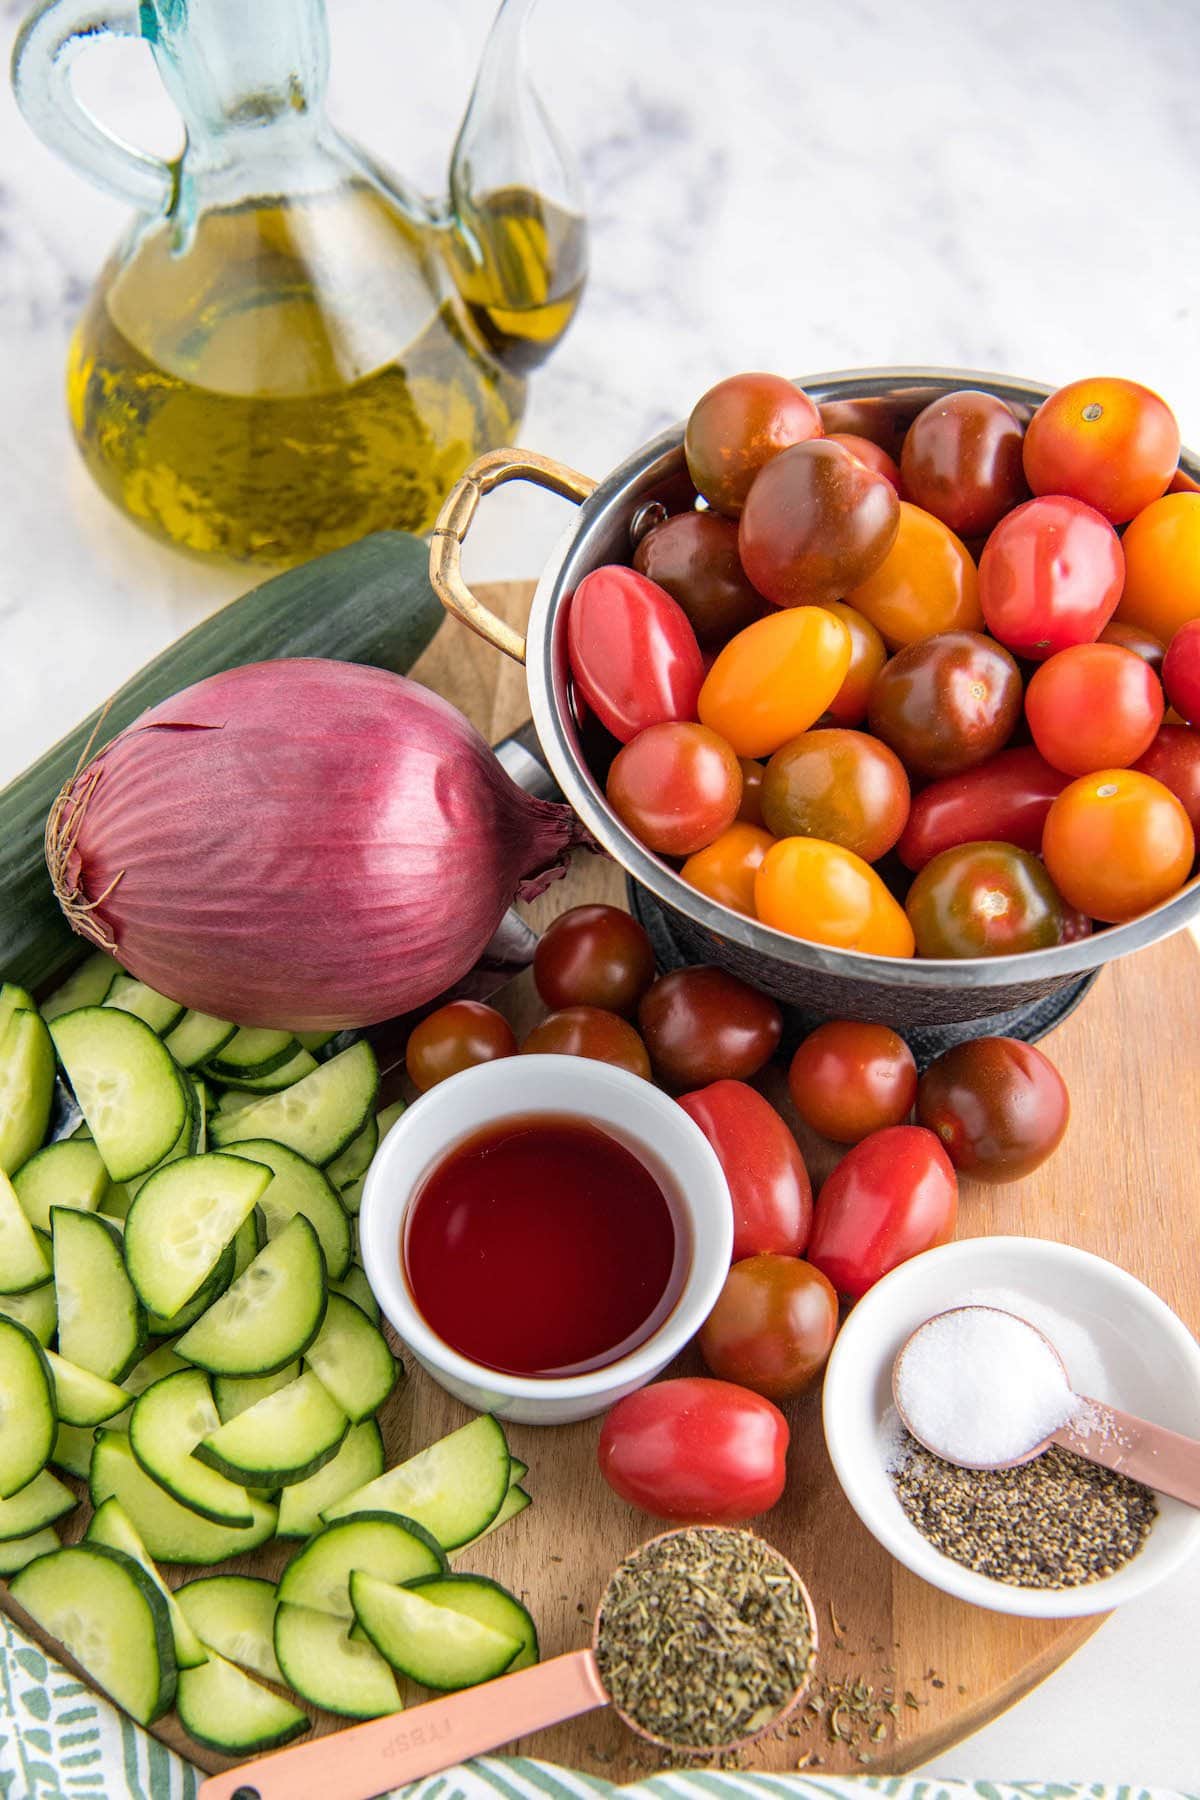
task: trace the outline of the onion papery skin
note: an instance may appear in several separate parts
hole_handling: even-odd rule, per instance
[[[591,840],[567,807],[529,797],[508,777],[481,736],[452,705],[414,681],[370,666],[310,658],[247,665],[203,680],[146,713],[96,756],[64,789],[47,826],[47,858],[58,896],[73,929],[110,949],[133,975],[177,1002],[240,1024],[300,1030],[367,1026],[420,1006],[462,977],[474,965],[513,898],[530,898],[564,870],[568,847]]]

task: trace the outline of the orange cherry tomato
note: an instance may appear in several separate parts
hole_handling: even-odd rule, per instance
[[[765,770],[763,763],[748,757],[739,757],[742,774],[742,797],[737,816],[739,820],[752,825],[762,825],[761,791]]]
[[[1200,493],[1167,494],[1144,508],[1128,526],[1122,540],[1126,569],[1124,587],[1116,612],[1118,620],[1143,628],[1167,645],[1180,626],[1200,616]]]
[[[853,852],[816,838],[794,837],[780,840],[766,853],[755,880],[755,906],[760,921],[790,935],[839,948],[886,956],[911,957],[916,943],[907,916],[873,868]]]
[[[836,697],[850,665],[852,644],[847,624],[823,607],[803,606],[783,610],[750,625],[730,640],[711,667],[699,695],[699,715],[703,724],[724,738],[741,758],[767,756],[814,723]]]
[[[888,651],[876,626],[855,608],[841,601],[826,602],[826,607],[845,623],[851,635],[851,661],[841,687],[825,712],[829,722],[849,727],[860,725],[866,715],[870,691],[875,678],[887,660]]]
[[[1109,769],[1089,774],[1069,784],[1051,805],[1043,836],[1043,858],[1053,881],[1067,902],[1094,918],[1109,923],[1122,923],[1162,903],[1181,887],[1191,870],[1195,847],[1191,822],[1181,802],[1160,781],[1132,769]]]
[[[1023,457],[1026,478],[1034,495],[1067,495],[1090,505],[1114,524],[1125,523],[1164,493],[1176,470],[1180,452],[1180,432],[1172,411],[1155,392],[1133,381],[1100,376],[1074,382],[1058,390],[1043,403],[1026,429]]]
[[[736,822],[714,842],[690,857],[681,870],[682,878],[699,891],[719,903],[750,917],[755,917],[754,885],[757,871],[766,853],[775,841],[770,832],[758,826],[742,822]]]
[[[938,519],[909,502],[901,502],[899,530],[891,550],[875,573],[846,596],[851,606],[867,617],[892,649],[947,630],[983,630],[976,566],[962,541]]]

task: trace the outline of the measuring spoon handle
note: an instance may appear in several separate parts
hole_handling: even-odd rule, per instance
[[[1200,1509],[1200,1441],[1155,1424],[1093,1399],[1082,1398],[1079,1412],[1054,1435],[1052,1442]]]

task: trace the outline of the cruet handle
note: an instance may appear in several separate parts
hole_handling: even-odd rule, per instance
[[[18,104],[36,135],[98,185],[144,212],[165,210],[173,192],[174,178],[170,164],[129,144],[102,125],[79,100],[72,86],[71,70],[77,55],[102,35],[140,37],[139,8],[135,0],[45,0],[26,20],[17,38],[12,60],[12,80]]]

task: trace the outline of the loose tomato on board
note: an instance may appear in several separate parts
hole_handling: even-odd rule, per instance
[[[598,1455],[601,1474],[620,1498],[657,1518],[684,1523],[734,1524],[757,1516],[775,1506],[784,1491],[789,1428],[782,1414],[768,1399],[728,1382],[693,1376],[653,1383],[620,1400],[606,1416],[599,1438]]]
[[[816,439],[785,450],[758,473],[743,505],[739,528],[739,549],[743,568],[758,591],[779,607],[818,605],[841,597],[872,574],[886,557],[896,537],[900,504],[892,483],[830,440]]]
[[[1200,619],[1185,624],[1172,639],[1164,660],[1162,679],[1170,704],[1186,723],[1193,725],[1200,724]]]
[[[1161,727],[1150,746],[1133,767],[1139,771],[1159,781],[1182,803],[1200,842],[1200,733],[1185,726],[1166,724]]]
[[[905,497],[940,520],[961,538],[986,535],[1009,510],[1025,498],[1028,491],[1022,464],[1023,430],[1011,408],[997,396],[970,389],[951,393],[932,402],[912,421],[900,458]]]
[[[638,1021],[657,1075],[664,1086],[674,1092],[698,1087],[726,1078],[743,1080],[752,1077],[768,1062],[778,1046],[782,1032],[782,1013],[775,1002],[719,967],[696,964],[661,976],[644,995],[639,1008]]]
[[[739,756],[755,758],[768,755],[813,724],[838,694],[850,664],[852,640],[847,626],[825,607],[811,606],[777,612],[748,626],[725,645],[710,668],[699,694],[699,716],[704,725],[724,738]]]
[[[767,851],[775,841],[771,833],[762,827],[735,821],[723,834],[703,849],[688,858],[680,872],[683,880],[711,899],[749,917],[755,917],[754,883],[757,871]]]
[[[663,722],[694,719],[704,671],[700,649],[686,613],[669,594],[637,572],[624,566],[606,565],[586,574],[571,599],[567,620],[567,644],[571,672],[590,709],[611,734],[625,744],[646,727]]]
[[[1043,828],[1052,802],[1071,778],[1052,767],[1033,745],[1007,749],[963,773],[932,782],[914,796],[907,825],[895,848],[907,868],[916,872],[942,851],[973,841],[1000,840],[1032,852],[1040,851]]]
[[[928,958],[964,958],[1009,955],[1055,946],[1062,941],[1065,908],[1053,881],[1036,857],[1007,843],[982,841],[960,844],[933,857],[915,877],[905,903],[920,956]]]
[[[851,636],[851,660],[841,686],[821,718],[837,725],[851,727],[861,724],[866,715],[871,685],[887,659],[888,651],[878,630],[863,614],[843,601],[826,602],[827,609],[843,621]]]
[[[813,1129],[834,1142],[855,1144],[876,1131],[903,1123],[916,1099],[918,1080],[916,1064],[909,1046],[898,1034],[882,1024],[849,1020],[828,1022],[816,1028],[798,1046],[787,1074],[790,1094],[799,1116]]]
[[[907,821],[910,799],[908,778],[900,761],[887,745],[860,731],[834,728],[805,732],[780,748],[768,762],[762,789],[762,813],[768,831],[777,837],[808,836],[838,844],[873,863],[894,846]]]
[[[1069,776],[1083,775],[1098,768],[1130,766],[1146,751],[1162,721],[1164,706],[1162,686],[1151,667],[1133,652],[1118,645],[1096,643],[1066,648],[1039,665],[1025,693],[1026,716],[1037,748],[1050,764]]]
[[[423,1093],[454,1074],[483,1063],[516,1054],[517,1042],[510,1024],[497,1010],[481,1002],[463,999],[451,1002],[437,1009],[418,1023],[409,1036],[406,1049],[406,1070],[415,1086]]]
[[[685,431],[684,448],[689,473],[696,488],[717,511],[734,518],[740,513],[752,482],[761,468],[790,446],[821,435],[820,414],[804,392],[780,376],[755,372],[728,377],[706,392],[691,411]]]
[[[810,1388],[827,1361],[839,1324],[838,1296],[827,1278],[813,1265],[789,1256],[762,1254],[734,1262],[721,1294],[698,1336],[700,1351],[712,1374],[776,1401],[792,1398]]]
[[[1113,377],[1092,377],[1065,385],[1043,402],[1025,431],[1024,470],[1034,495],[1069,495],[1094,508],[1115,525],[1126,522],[1164,493],[1176,470],[1180,453],[1180,432],[1172,411],[1156,393],[1135,382]]]
[[[901,490],[901,474],[899,466],[886,449],[869,439],[850,433],[826,433],[827,441],[838,444],[868,468],[887,479],[899,494]]]
[[[875,626],[889,647],[895,649],[937,633],[955,630],[978,630],[982,628],[977,569],[968,549],[951,530],[931,514],[905,501],[900,504],[899,524],[893,545],[877,570],[845,596],[849,603]]]
[[[612,1064],[646,1079],[650,1078],[650,1062],[644,1043],[632,1025],[617,1014],[587,1005],[575,1005],[550,1013],[529,1032],[521,1046],[521,1054],[547,1054],[577,1056]]]
[[[1126,573],[1121,541],[1109,522],[1090,506],[1064,495],[1029,500],[1002,519],[989,536],[979,564],[980,598],[987,627],[998,640],[1019,655],[1038,662],[1071,645],[1094,641],[1116,610]]]
[[[702,647],[721,643],[763,614],[765,604],[740,567],[737,524],[717,513],[692,511],[678,514],[651,529],[638,544],[632,561],[635,569],[670,594],[684,610]]]
[[[1147,774],[1135,770],[1113,769],[1094,772],[1072,782],[1052,804],[1043,835],[1043,854],[1048,871],[1066,901],[1104,923],[1122,923],[1162,903],[1181,887],[1191,870],[1196,840],[1187,811],[1172,791]]]
[[[901,649],[880,671],[871,690],[868,713],[871,731],[894,751],[912,772],[930,779],[957,774],[992,757],[1007,743],[1021,715],[1021,676],[1013,657],[1001,646],[977,632],[955,631],[936,635]]]
[[[958,1188],[954,1168],[935,1134],[921,1127],[902,1125],[872,1134],[849,1150],[824,1183],[817,1202],[807,1256],[841,1295],[857,1299],[895,1266],[951,1239],[956,1224]]]
[[[533,958],[533,976],[540,998],[552,1010],[580,1004],[629,1015],[655,976],[654,950],[643,927],[627,911],[600,903],[573,907],[553,920],[540,937]]]
[[[667,856],[686,857],[705,847],[727,830],[736,817],[741,798],[741,772],[736,754],[722,737],[702,724],[668,723],[648,727],[617,753],[609,769],[605,796],[616,815],[647,848]]]
[[[1097,642],[1115,644],[1130,650],[1144,660],[1160,676],[1165,653],[1165,646],[1161,640],[1139,627],[1115,618],[1104,627]]]
[[[792,837],[777,841],[766,854],[755,878],[755,905],[759,921],[790,935],[842,949],[883,956],[910,957],[915,949],[912,930],[905,913],[871,865],[842,846],[814,838]]]
[[[812,1218],[811,1184],[801,1150],[783,1118],[758,1091],[740,1081],[724,1079],[680,1097],[679,1104],[697,1124],[717,1154],[729,1186],[734,1216],[733,1261],[767,1252],[799,1257],[807,1244]]]
[[[983,1037],[951,1047],[922,1074],[917,1093],[917,1122],[936,1133],[958,1171],[990,1183],[1010,1182],[1031,1173],[1055,1151],[1066,1131],[1070,1112],[1069,1093],[1059,1072],[1043,1053],[1032,1045],[1007,1037]]]

